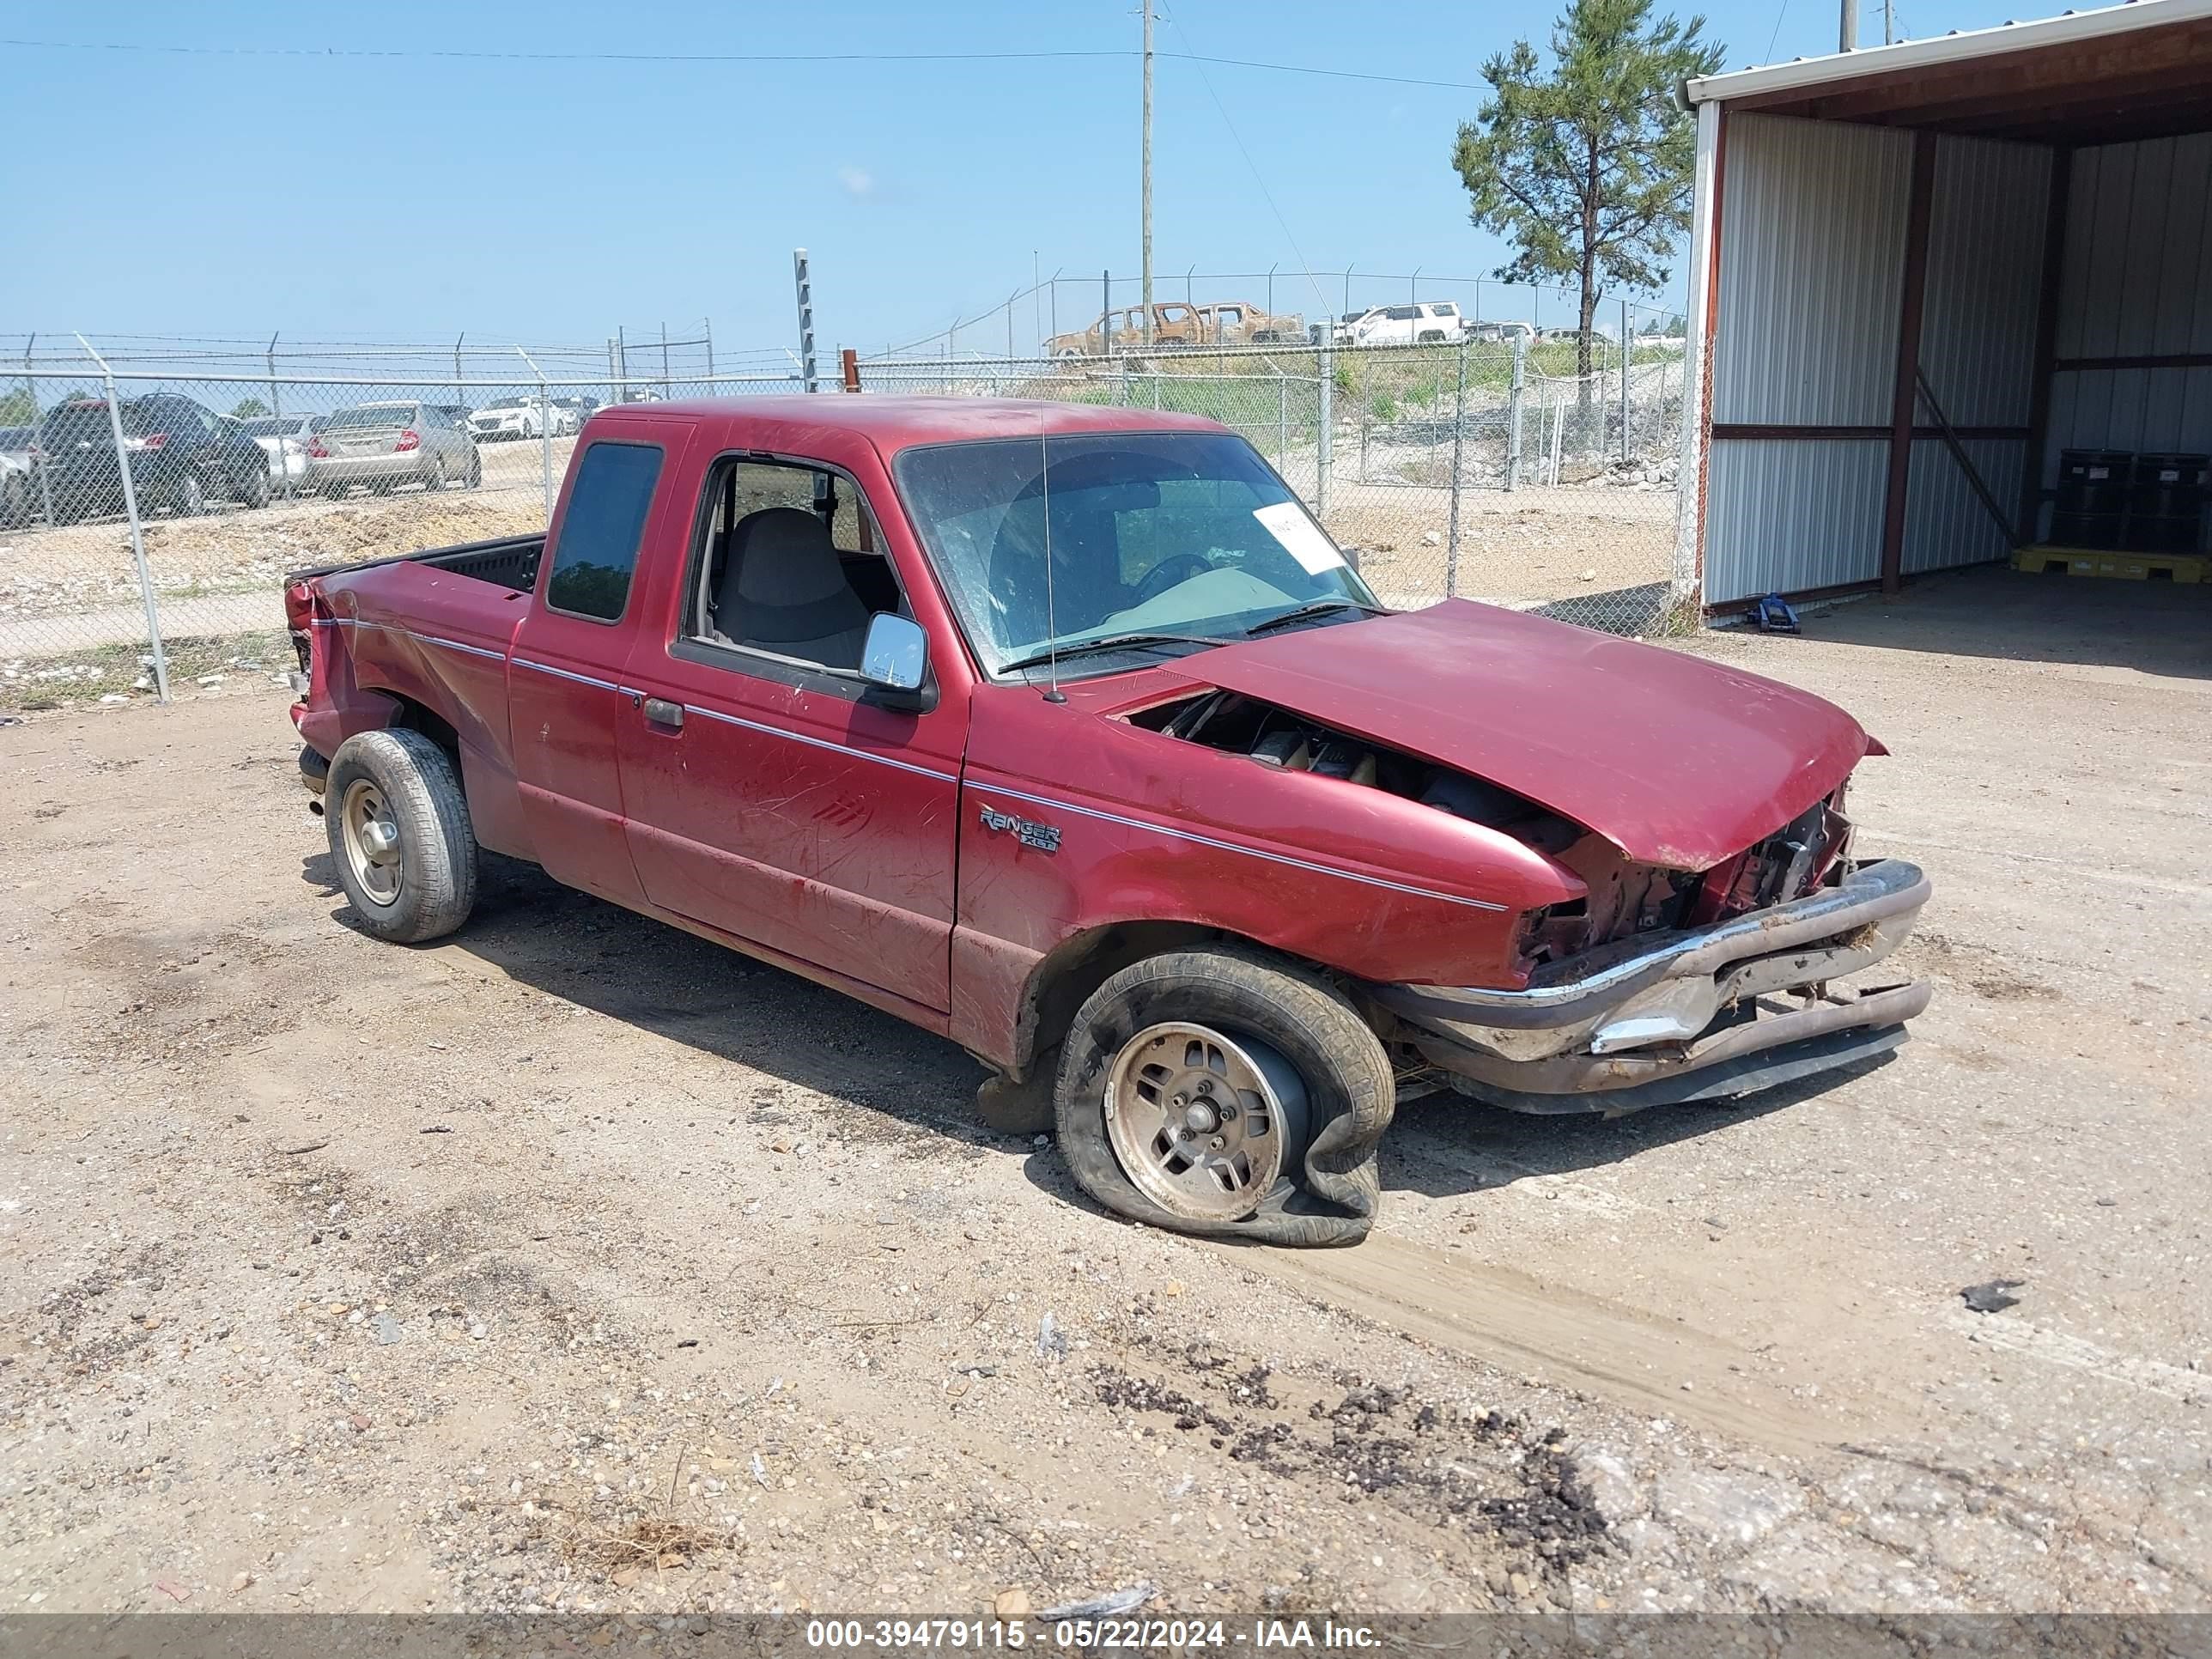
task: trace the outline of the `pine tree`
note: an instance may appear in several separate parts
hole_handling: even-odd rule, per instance
[[[1665,284],[1678,240],[1689,228],[1695,124],[1674,101],[1680,82],[1718,70],[1724,48],[1699,38],[1705,18],[1652,20],[1650,0],[1572,0],[1549,37],[1550,72],[1543,73],[1535,51],[1525,40],[1484,64],[1481,74],[1493,91],[1474,120],[1460,126],[1452,162],[1469,195],[1473,223],[1507,238],[1516,255],[1495,273],[1508,283],[1569,279],[1579,285],[1578,374],[1591,373],[1593,325],[1601,293],[1608,286],[1653,292]]]

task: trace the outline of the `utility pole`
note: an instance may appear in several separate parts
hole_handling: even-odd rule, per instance
[[[1152,149],[1153,93],[1153,0],[1141,0],[1143,27],[1142,75],[1142,122],[1140,195],[1143,325],[1142,343],[1148,351],[1153,343]]]
[[[1856,50],[1857,0],[1841,0],[1839,23],[1839,52],[1850,52]]]
[[[1895,0],[1883,0],[1884,45],[1894,44],[1896,40],[1895,27]]]

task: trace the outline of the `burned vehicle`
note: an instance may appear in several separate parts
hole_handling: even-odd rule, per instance
[[[811,978],[946,1037],[991,1069],[981,1100],[997,1122],[1049,1124],[1082,1187],[1121,1213],[1186,1231],[1314,1244],[1362,1237],[1377,1206],[1375,1148],[1401,1094],[1440,1086],[1514,1110],[1620,1112],[1726,1097],[1885,1056],[1929,995],[1883,968],[1929,892],[1913,866],[1856,856],[1845,794],[1854,768],[1881,748],[1844,711],[1805,692],[1697,658],[1465,600],[1388,613],[1298,499],[1243,438],[1208,421],[1142,410],[987,399],[854,397],[668,403],[600,410],[582,432],[549,532],[294,574],[284,595],[300,665],[301,766],[350,904],[370,933],[415,944],[465,924],[479,848],[538,864],[552,878]]]

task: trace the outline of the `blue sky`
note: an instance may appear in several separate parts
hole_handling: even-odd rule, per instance
[[[986,310],[1058,267],[1060,326],[1095,315],[1098,271],[1137,272],[1138,68],[1133,58],[783,64],[624,61],[609,54],[1116,52],[1138,43],[1134,0],[942,0],[930,6],[820,0],[801,6],[666,0],[301,6],[204,0],[193,7],[0,3],[0,34],[36,40],[302,50],[276,56],[0,48],[15,156],[0,270],[0,332],[67,330],[427,341],[453,337],[580,342],[711,317],[719,349],[784,345],[792,335],[790,249],[811,251],[819,344],[878,349]],[[1180,296],[1183,270],[1278,272],[1276,302],[1312,314],[1342,308],[1345,269],[1484,276],[1504,251],[1470,226],[1448,152],[1479,93],[1163,61],[1156,68],[1155,254],[1160,296]],[[1376,9],[1297,0],[1162,0],[1159,49],[1473,83],[1486,55],[1548,25],[1545,10],[1408,0]],[[1814,0],[1722,0],[1707,15],[1732,67],[1833,49],[1836,10]],[[1996,0],[1913,0],[1901,24],[1917,36],[2002,21]],[[330,50],[579,52],[576,62],[330,55]],[[1003,349],[1002,319],[961,335],[962,349]],[[1028,348],[1042,307],[1018,307],[1016,345]],[[1355,304],[1402,294],[1355,278]],[[1860,38],[1881,40],[1881,11],[1870,7]],[[1489,314],[1528,314],[1490,298]]]

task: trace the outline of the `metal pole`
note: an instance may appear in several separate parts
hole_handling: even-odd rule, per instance
[[[1528,335],[1517,328],[1513,332],[1513,362],[1509,398],[1507,461],[1504,489],[1509,492],[1516,489],[1522,463],[1526,356]]]
[[[1857,0],[1841,0],[1839,23],[1839,52],[1849,52],[1856,49]]]
[[[1325,521],[1328,511],[1333,459],[1334,390],[1333,351],[1329,336],[1325,331],[1318,351],[1319,376],[1315,514]]]
[[[518,345],[515,349],[538,377],[539,390],[538,402],[541,423],[541,465],[545,519],[549,530],[554,507],[554,489],[552,459],[552,424],[547,382],[542,371],[524,349]]]
[[[710,317],[702,319],[702,331],[705,346],[707,378],[709,384],[708,391],[713,391],[712,382],[715,380],[713,343]]]
[[[661,385],[664,397],[666,396],[671,377],[670,373],[669,344],[666,325],[664,319],[659,325],[662,366]]]
[[[143,530],[132,468],[120,417],[118,393],[112,369],[80,333],[76,337],[102,375],[131,538],[134,563],[140,589],[153,664],[157,701],[164,705],[170,702],[167,665],[160,629],[158,608],[144,548]]]
[[[617,356],[617,402],[629,402],[626,337],[623,326],[618,325],[615,343]]]
[[[1409,280],[1409,304],[1417,303],[1418,281],[1422,267],[1418,265]]]
[[[1153,0],[1142,0],[1142,125],[1140,185],[1143,331],[1141,342],[1148,351],[1153,343],[1152,140],[1153,99]]]
[[[1033,249],[1033,279],[1031,290],[1033,325],[1033,331],[1039,345],[1038,356],[1042,356],[1042,311],[1041,260],[1038,252]]]
[[[465,337],[465,332],[457,337],[453,349],[454,378],[457,384],[457,396],[459,383],[463,380],[462,353],[462,345]]]
[[[1630,385],[1632,360],[1632,320],[1630,304],[1625,298],[1621,303],[1621,380],[1620,398],[1621,416],[1621,458],[1624,465],[1631,459],[1631,396]]]
[[[1287,443],[1287,379],[1278,378],[1279,425],[1276,469],[1279,474],[1285,470]]]
[[[1267,279],[1267,309],[1271,320],[1274,313],[1273,285],[1277,265],[1271,265]]]
[[[1452,475],[1449,495],[1445,580],[1445,598],[1455,597],[1458,580],[1468,349],[1467,338],[1462,331],[1456,355],[1457,368],[1452,458]]]
[[[293,495],[292,482],[285,455],[286,441],[280,426],[275,436],[276,465],[281,492],[284,499],[289,501]],[[273,421],[281,422],[282,414],[281,401],[274,366],[274,353],[278,336],[273,333],[266,358],[270,375],[270,415]]]
[[[794,250],[794,271],[798,308],[802,380],[805,392],[811,394],[817,390],[817,376],[809,270],[806,250],[801,248]]]
[[[1110,356],[1112,350],[1113,319],[1109,270],[1102,269],[1102,315],[1100,324],[1100,348],[1102,354]]]
[[[1057,326],[1057,285],[1060,273],[1056,270],[1054,277],[1051,279],[1048,298],[1049,332],[1048,338],[1056,337],[1059,332]]]
[[[1895,28],[1895,8],[1894,0],[1883,0],[1884,45],[1894,44],[1896,40]]]
[[[36,336],[33,332],[27,340],[24,364],[26,389],[30,408],[32,428],[35,435],[41,428],[43,418],[37,391],[37,383],[32,374],[33,350]],[[51,481],[43,455],[34,463],[40,489],[44,520],[49,529],[54,526]]]
[[[1011,295],[1006,305],[1006,358],[1011,361],[1014,356],[1014,308],[1018,295],[1018,291]]]
[[[1350,301],[1349,295],[1353,266],[1348,265],[1345,276],[1343,295],[1343,316],[1348,319],[1350,313]]]

